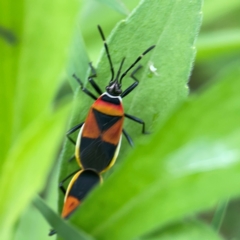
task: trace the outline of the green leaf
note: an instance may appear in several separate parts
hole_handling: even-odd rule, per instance
[[[20,50],[19,45],[21,38],[22,31],[23,11],[23,1],[19,1],[14,3],[14,7],[12,7],[13,3],[9,1],[0,1],[0,9],[4,9],[0,15],[0,26],[1,30],[0,45],[1,52],[0,57],[0,74],[1,78],[0,97],[0,109],[1,113],[0,124],[0,133],[1,155],[0,169],[4,159],[11,144],[12,136],[12,127],[14,119],[14,114],[13,116],[15,102],[13,100],[15,96],[16,92],[17,67],[19,56],[19,52]],[[8,40],[10,35],[10,42]]]
[[[8,239],[7,235],[20,214],[36,193],[41,190],[45,183],[47,173],[54,159],[56,153],[56,149],[60,143],[62,134],[61,132],[65,124],[68,111],[65,107],[55,114],[49,113],[37,118],[15,141],[15,143],[10,150],[8,154],[8,158],[3,166],[0,178],[1,188],[4,193],[4,197],[0,199],[0,209],[1,213],[0,220],[0,227],[5,230],[1,232],[1,239]]]
[[[143,57],[140,63],[143,67],[137,75],[139,82],[139,86],[130,94],[124,100],[124,108],[127,113],[138,116],[146,122],[147,130],[150,130],[155,123],[159,121],[163,121],[174,108],[176,104],[186,98],[188,91],[186,86],[191,69],[193,60],[195,53],[194,43],[200,23],[201,17],[200,11],[201,5],[201,1],[194,3],[184,2],[184,10],[182,7],[182,2],[168,1],[167,0],[160,2],[156,0],[150,3],[144,0],[134,12],[124,21],[117,25],[110,37],[108,42],[111,55],[115,70],[118,69],[120,63],[123,57],[127,57],[123,68],[126,70],[136,59],[140,55],[149,47],[156,44],[156,48]],[[75,99],[74,113],[71,120],[69,128],[73,127],[84,120],[90,107],[93,102],[87,95],[80,91]],[[110,80],[110,73],[109,62],[103,49],[97,69],[98,77],[96,81],[100,86],[103,91]],[[77,164],[70,164],[66,161],[74,154],[74,146],[67,141],[64,147],[62,158],[62,167],[60,181],[77,168]],[[131,136],[135,139],[141,135],[141,126],[126,119],[124,126]],[[120,154],[121,159],[129,148],[124,138]],[[134,81],[129,77],[123,78],[123,89],[125,89]],[[148,68],[151,63],[157,68],[157,73],[153,74]],[[143,16],[146,19],[143,26],[140,28]],[[161,16],[161,20],[159,23],[159,16]],[[81,80],[86,82],[86,78]],[[141,110],[146,108],[146,112]],[[81,67],[86,70],[85,66]],[[62,200],[59,204],[62,205]]]
[[[95,190],[83,204],[73,217],[73,223],[99,239],[131,239],[172,221],[211,207],[219,201],[229,197],[239,195],[240,153],[239,149],[240,137],[239,120],[240,116],[239,95],[240,82],[236,76],[240,75],[239,63],[221,74],[215,81],[215,85],[199,96],[194,96],[174,113],[172,117],[160,128],[156,131],[147,144],[138,146],[129,157],[128,156],[103,185]]]
[[[33,2],[28,0],[16,2],[1,1],[0,6],[5,11],[0,17],[0,36],[1,58],[0,71],[2,83],[0,90],[0,104],[2,116],[0,127],[1,154],[0,171],[0,184],[5,196],[0,199],[0,209],[1,213],[0,220],[0,238],[6,240],[11,239],[13,233],[12,229],[21,214],[36,193],[41,190],[44,185],[47,174],[53,162],[63,134],[62,130],[64,127],[68,111],[66,106],[60,105],[63,109],[57,111],[53,100],[60,83],[59,82],[67,56],[66,50],[72,36],[72,31],[79,5],[78,0],[66,1],[55,1],[37,0]]]
[[[221,240],[222,238],[211,228],[202,222],[194,220],[186,220],[179,223],[176,223],[164,228],[159,231],[157,231],[142,238],[139,239],[144,240],[173,240],[171,239],[178,240],[183,240],[190,239],[199,240],[206,239],[217,240]]]
[[[89,236],[85,233],[81,231],[81,232],[76,230],[72,227],[65,221],[53,212],[44,202],[41,198],[38,197],[34,199],[33,203],[36,208],[43,214],[50,225],[52,225],[59,235],[63,237],[64,239],[69,240],[77,240],[75,239],[84,240],[94,240],[93,238]]]
[[[192,65],[195,52],[194,44],[201,20],[200,8],[201,10],[201,1],[195,2],[184,1],[178,2],[165,0],[160,3],[157,1],[143,1],[128,19],[117,26],[111,35],[108,42],[114,66],[117,70],[123,57],[126,57],[125,69],[133,63],[137,57],[149,47],[156,44],[156,48],[143,57],[140,63],[144,67],[138,72],[139,85],[124,101],[124,107],[127,113],[138,116],[146,121],[148,130],[158,122],[163,122],[180,101],[186,98],[188,91],[186,86]],[[71,123],[71,127],[83,121],[92,101],[81,92],[75,102],[75,114]],[[97,70],[98,76],[97,80],[102,89],[108,84],[110,77],[109,63],[103,50]],[[74,147],[67,143],[64,149],[60,179],[61,180],[78,167],[76,163],[69,164],[67,161],[74,152]],[[82,225],[83,217],[77,213],[75,214],[79,226],[84,226],[88,231],[95,226],[105,222],[106,215],[102,221],[101,217],[96,216],[90,221]],[[141,135],[141,126],[127,121],[124,126],[134,139]],[[131,149],[126,144],[125,139],[121,148],[120,159]],[[134,81],[127,76],[123,81],[123,90]],[[148,69],[151,63],[157,68],[157,74],[153,73]],[[145,19],[144,25],[140,28],[143,17]],[[125,237],[125,231],[118,238]],[[63,203],[61,196],[60,209]],[[89,215],[94,216],[92,211]],[[94,220],[94,225],[90,224]],[[102,211],[101,216],[105,215]],[[161,21],[158,20],[161,15]]]
[[[24,6],[23,32],[21,36],[19,61],[18,64],[18,69],[15,100],[14,113],[19,118],[14,118],[14,134],[18,133],[32,121],[34,116],[37,116],[44,108],[48,107],[53,98],[57,88],[59,80],[61,76],[61,71],[64,66],[67,56],[67,46],[72,36],[75,19],[79,4],[77,0],[67,1],[56,1],[38,0],[36,1],[27,1]],[[32,104],[33,99],[38,99],[33,103]],[[44,13],[46,17],[40,16]]]

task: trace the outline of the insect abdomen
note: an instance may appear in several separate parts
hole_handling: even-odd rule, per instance
[[[92,188],[101,181],[101,178],[98,173],[95,172],[90,170],[82,170],[77,173],[74,176],[69,184],[65,198],[64,202],[64,206],[62,212],[62,217],[64,218],[68,218],[77,208],[81,203],[81,202]]]

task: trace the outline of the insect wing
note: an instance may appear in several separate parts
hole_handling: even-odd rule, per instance
[[[76,150],[75,154],[78,162],[80,166],[84,169],[93,169],[99,172],[105,171],[113,165],[119,152],[119,150],[121,143],[121,139],[122,129],[124,118],[123,106],[119,98],[114,98],[106,97],[104,93],[100,98],[98,98],[92,106],[86,119],[85,123],[82,127],[78,136]]]

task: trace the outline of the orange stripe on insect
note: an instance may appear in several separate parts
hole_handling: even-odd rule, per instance
[[[96,109],[97,111],[101,112],[110,116],[124,116],[124,110],[122,104],[116,105],[102,100],[101,97],[95,101],[92,106],[92,108]]]
[[[80,201],[76,198],[72,196],[68,196],[65,201],[64,204],[61,216],[63,217],[61,218],[66,218],[80,205]]]

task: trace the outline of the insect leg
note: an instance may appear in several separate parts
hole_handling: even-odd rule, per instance
[[[89,78],[93,78],[97,77],[97,74],[95,69],[92,64],[92,62],[90,62],[89,65],[91,69],[91,76],[90,74]]]
[[[142,132],[143,134],[147,134],[149,133],[145,131],[145,122],[142,120],[134,116],[130,115],[126,113],[124,113],[124,116],[138,123],[142,124]]]
[[[135,77],[135,73],[141,68],[143,67],[140,65],[131,73],[130,77],[134,79],[132,80],[136,81],[126,89],[121,95],[122,98],[126,96],[137,87],[138,83],[139,83],[138,79]]]
[[[92,75],[89,76],[88,80],[91,84],[92,86],[99,95],[101,95],[103,93],[99,86],[97,84],[94,80],[93,78],[97,77],[97,75],[96,71],[92,65],[91,61],[89,64],[89,65],[91,69]]]
[[[75,74],[71,75],[76,79],[80,86],[82,91],[95,100],[98,98],[86,88],[84,87],[82,82]]]
[[[64,182],[77,173],[80,169],[79,169],[75,171],[70,174],[59,183],[59,187],[65,196],[66,192],[66,191],[63,185]]]
[[[67,138],[75,145],[76,145],[76,142],[69,136],[76,131],[81,128],[84,123],[85,122],[83,122],[79,124],[70,129],[66,134]]]
[[[134,144],[131,138],[128,134],[123,128],[122,131],[127,140],[131,147],[134,147]]]

